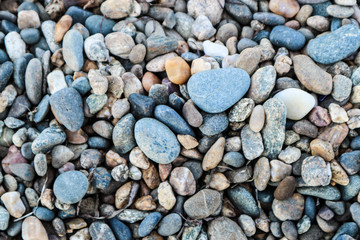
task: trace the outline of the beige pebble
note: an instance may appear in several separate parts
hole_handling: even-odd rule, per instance
[[[39,219],[33,216],[29,216],[23,221],[22,226],[22,236],[23,240],[48,240],[48,236],[46,230],[43,225]]]
[[[249,126],[252,131],[256,132],[260,132],[262,129],[265,123],[265,111],[263,106],[262,105],[258,105],[256,106],[255,106],[251,114],[249,122]]]
[[[176,202],[176,198],[173,192],[171,185],[166,181],[160,184],[158,188],[158,197],[160,205],[164,207],[166,210],[170,210],[174,207]]]
[[[136,147],[132,149],[129,155],[129,159],[131,163],[132,164],[137,167],[143,169],[147,169],[150,167],[150,163],[148,157],[143,153],[139,147]]]
[[[72,17],[69,15],[63,15],[55,26],[54,34],[54,38],[56,42],[61,42],[65,34],[70,28],[72,25]]]
[[[182,146],[187,149],[192,149],[198,146],[199,144],[197,140],[197,139],[190,135],[177,135],[177,138]]]
[[[13,191],[15,192],[8,192],[4,193],[1,197],[1,199],[5,206],[11,216],[15,218],[19,218],[22,217],[26,210],[25,206],[21,199],[20,198],[20,194],[21,193]]]
[[[205,155],[202,162],[202,167],[204,171],[207,171],[212,169],[216,167],[221,161],[224,153],[225,143],[225,139],[224,137],[220,137],[210,148]]]

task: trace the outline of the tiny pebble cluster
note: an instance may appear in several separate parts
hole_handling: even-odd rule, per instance
[[[0,239],[47,240],[223,240],[351,240],[360,239],[360,31],[360,9],[356,0],[62,0],[0,0]]]

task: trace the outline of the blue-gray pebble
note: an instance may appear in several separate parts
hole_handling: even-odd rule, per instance
[[[40,39],[40,31],[38,29],[32,28],[29,28],[21,30],[20,34],[22,39],[23,39],[25,43],[29,44],[33,44],[37,43]]]
[[[203,113],[203,122],[199,129],[202,133],[203,134],[207,136],[212,136],[220,133],[226,130],[229,124],[227,116],[225,112],[213,114],[207,113]]]
[[[175,160],[178,156],[180,152],[180,145],[174,133],[164,124],[157,120],[150,118],[144,118],[136,122],[134,132],[136,143],[146,156],[155,162],[161,164],[166,164],[170,163]]]
[[[257,217],[259,214],[259,210],[256,202],[250,192],[243,187],[239,186],[238,186],[234,188],[230,188],[227,192],[230,199],[232,201],[236,208],[237,208],[243,213],[249,215],[253,217]]]
[[[132,240],[132,234],[130,228],[119,220],[115,218],[112,218],[109,222],[110,227],[112,230],[117,240]]]
[[[84,62],[83,51],[83,38],[80,32],[76,30],[69,30],[65,35],[63,39],[63,58],[66,63],[69,67],[71,69],[74,71],[80,71],[83,66]]]
[[[80,129],[83,124],[84,120],[83,106],[82,99],[79,93],[75,89],[71,88],[64,88],[54,93],[50,98],[50,104],[53,112],[57,119],[69,130],[74,132]]]
[[[104,16],[97,15],[93,15],[89,17],[88,17],[85,22],[85,26],[89,31],[91,35],[93,35],[97,33],[100,33],[104,35],[105,36],[110,33],[112,32],[113,27],[115,24],[116,23],[112,20],[105,18],[102,17]]]
[[[10,61],[8,61],[4,63],[0,66],[0,92],[3,91],[7,84],[13,72],[13,63]]]
[[[292,51],[296,51],[301,49],[304,47],[306,40],[304,35],[300,32],[288,27],[281,25],[282,26],[278,26],[274,27],[270,34],[270,38],[269,38],[272,44],[279,47],[284,47]]]
[[[244,70],[236,68],[228,68],[224,69],[217,69],[199,72],[191,76],[187,84],[187,89],[192,100],[202,110],[209,113],[219,113],[228,109],[243,97],[250,87],[250,77]]]
[[[78,23],[85,24],[86,19],[94,14],[89,11],[85,10],[77,6],[72,6],[68,8],[65,14],[71,16],[73,20],[72,22],[73,24]]]
[[[69,171],[59,175],[56,179],[53,188],[54,194],[61,202],[69,204],[73,204],[79,202],[85,195],[88,189],[89,185],[87,177],[83,173],[79,171]]]
[[[43,207],[37,207],[33,209],[33,211],[34,215],[39,219],[43,221],[52,221],[55,217],[55,213],[47,208]]]
[[[115,126],[113,130],[112,139],[115,147],[118,152],[122,154],[129,152],[130,150],[136,146],[135,138],[134,137],[134,128],[136,120],[135,120],[134,116],[130,113],[128,114],[127,114],[118,121]]]
[[[343,26],[336,30],[328,34],[322,35],[317,37],[309,42],[307,46],[307,51],[309,56],[315,61],[322,64],[331,64],[340,61],[356,52],[360,46],[360,31],[358,27],[352,24],[347,25]]]
[[[144,218],[140,224],[138,229],[138,233],[140,237],[144,237],[150,234],[151,232],[156,226],[159,222],[161,220],[162,216],[159,212],[153,212],[148,215],[148,216]]]
[[[279,15],[273,13],[265,12],[256,12],[255,14],[254,12],[253,19],[256,20],[257,20],[265,24],[266,25],[274,26],[279,25],[281,25],[285,23],[285,18]]]
[[[160,121],[166,125],[177,134],[188,135],[190,135],[195,136],[194,132],[184,119],[173,109],[168,106],[164,105],[159,105],[155,107],[154,115],[156,119]]]

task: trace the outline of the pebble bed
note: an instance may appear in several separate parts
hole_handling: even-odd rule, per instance
[[[360,56],[360,10],[356,0],[109,0],[1,0],[0,9],[0,240],[129,240],[133,239],[156,240],[274,240],[360,240]]]

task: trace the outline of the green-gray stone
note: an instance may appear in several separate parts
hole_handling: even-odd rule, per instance
[[[259,216],[259,210],[255,200],[251,193],[243,187],[239,186],[238,186],[234,188],[230,188],[227,192],[230,199],[233,203],[239,210],[245,214],[255,217]]]
[[[297,192],[303,195],[313,196],[316,197],[327,200],[335,201],[340,200],[341,196],[340,192],[336,187],[332,186],[321,186],[317,187],[305,187],[297,188]]]

